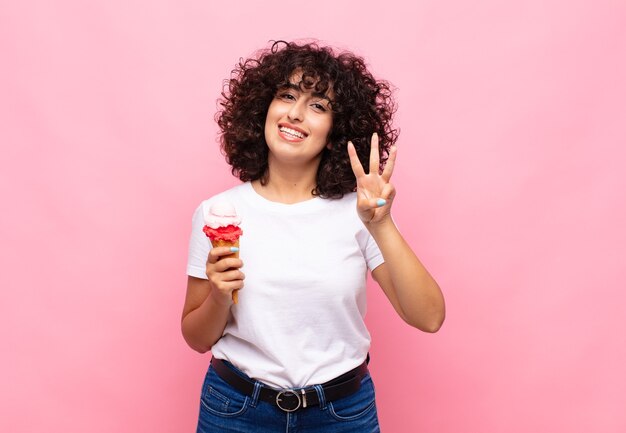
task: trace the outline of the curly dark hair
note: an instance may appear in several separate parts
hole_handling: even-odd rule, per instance
[[[345,194],[356,190],[356,180],[351,168],[347,151],[347,142],[352,141],[365,171],[369,167],[370,141],[373,133],[377,132],[379,137],[380,169],[384,167],[391,145],[397,141],[398,131],[392,127],[392,118],[396,108],[389,82],[377,80],[368,72],[364,59],[350,52],[335,53],[333,48],[319,45],[313,42],[302,44],[276,40],[269,49],[260,51],[255,58],[241,59],[224,86],[219,103],[222,107],[215,116],[221,131],[221,149],[232,169],[232,173],[242,181],[259,180],[266,185],[268,173],[268,149],[264,134],[264,125],[269,106],[277,91],[289,85],[295,70],[303,72],[299,87],[321,93],[332,90],[332,129],[329,136],[330,148],[324,148],[317,174],[316,185],[312,193],[324,198],[341,198]]]

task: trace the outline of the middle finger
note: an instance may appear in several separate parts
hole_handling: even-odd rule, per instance
[[[241,259],[235,258],[223,258],[213,265],[214,269],[218,272],[223,272],[230,269],[237,269],[242,267],[243,263]]]

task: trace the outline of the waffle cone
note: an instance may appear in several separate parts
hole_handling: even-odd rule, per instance
[[[215,240],[211,241],[212,245],[214,248],[219,247],[235,247],[239,248],[239,239],[238,239],[234,241],[222,240]],[[235,258],[239,258],[239,252],[236,252],[231,254],[220,257],[223,258],[229,258],[231,257]]]
[[[219,247],[235,247],[239,248],[239,239],[233,241],[223,240],[212,240],[211,243],[214,248]],[[219,259],[228,258],[239,258],[239,251],[228,255],[223,256]],[[238,290],[234,290],[232,293],[232,298],[234,303],[237,304],[238,302]]]

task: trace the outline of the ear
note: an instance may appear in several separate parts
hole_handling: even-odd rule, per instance
[[[332,143],[330,142],[328,142],[326,146],[326,148],[330,150],[331,148],[332,150]]]

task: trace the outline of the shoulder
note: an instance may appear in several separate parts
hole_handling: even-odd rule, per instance
[[[340,221],[359,230],[364,228],[356,210],[357,196],[355,192],[346,193],[341,199],[323,199],[324,205],[325,219],[337,221]]]
[[[248,182],[246,182],[235,186],[201,201],[197,206],[194,213],[194,217],[202,217],[207,214],[212,204],[221,201],[226,201],[233,204],[236,209],[241,202],[242,197],[244,197],[250,187]]]
[[[221,192],[214,195],[200,202],[199,207],[206,207],[211,205],[212,203],[222,201],[227,201],[235,203],[241,199],[241,197],[245,195],[250,187],[248,182],[240,184]]]
[[[358,219],[358,215],[356,211],[357,195],[354,191],[346,194],[340,199],[324,199],[325,204],[329,212],[335,212],[340,214],[353,216]]]
[[[328,208],[343,209],[347,209],[356,206],[357,197],[356,192],[351,192],[346,194],[342,198],[336,199],[323,199],[323,200]]]

